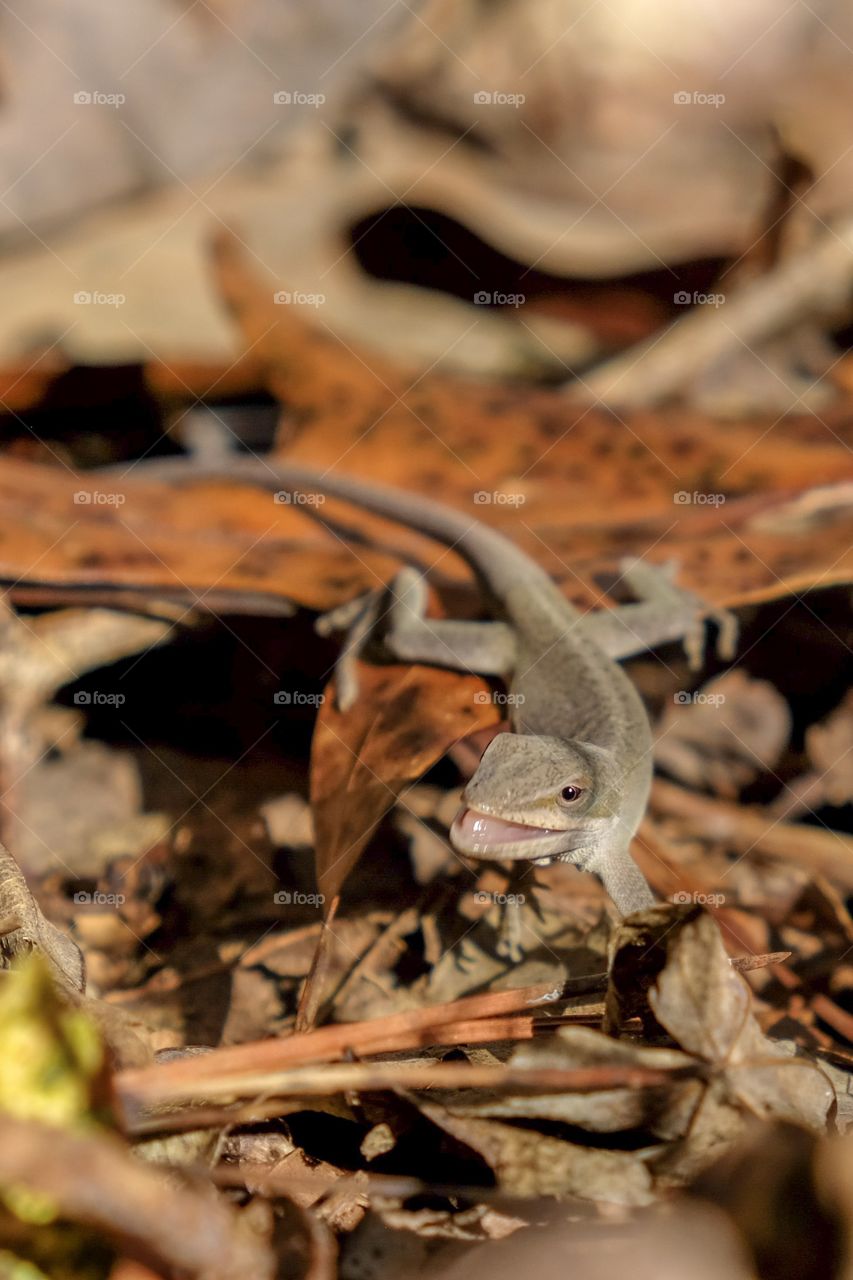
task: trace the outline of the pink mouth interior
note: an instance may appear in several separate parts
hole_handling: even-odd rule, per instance
[[[474,844],[486,844],[490,845],[505,844],[537,837],[560,834],[555,830],[510,822],[469,809],[463,809],[455,819],[454,826],[459,835]]]

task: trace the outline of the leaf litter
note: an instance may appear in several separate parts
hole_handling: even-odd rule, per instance
[[[658,779],[634,852],[662,901],[651,911],[616,923],[598,882],[567,867],[465,866],[446,843],[461,774],[501,722],[486,682],[428,669],[362,665],[363,698],[341,713],[329,678],[335,647],[316,640],[304,612],[330,609],[386,582],[399,562],[426,557],[418,541],[354,517],[342,541],[336,515],[319,522],[238,485],[197,486],[178,502],[154,472],[127,478],[123,515],[82,503],[75,537],[54,548],[81,480],[30,460],[3,458],[0,504],[8,516],[2,573],[12,585],[2,653],[4,824],[8,845],[0,870],[0,1035],[9,1067],[0,1087],[0,1259],[37,1258],[44,1274],[95,1275],[360,1277],[491,1272],[542,1256],[573,1260],[584,1279],[631,1260],[636,1274],[759,1274],[771,1254],[778,1275],[795,1275],[750,1210],[754,1159],[782,1161],[790,1180],[768,1178],[763,1213],[783,1221],[792,1186],[811,1210],[789,1228],[810,1245],[826,1276],[849,1268],[849,1187],[853,997],[849,783],[850,712],[837,594],[811,591],[828,638],[793,670],[773,630],[792,593],[849,582],[849,508],[834,487],[850,466],[843,444],[814,445],[812,422],[786,422],[784,449],[747,423],[721,427],[713,443],[717,471],[732,470],[726,510],[682,510],[672,532],[672,480],[614,439],[612,423],[592,413],[532,476],[523,520],[511,526],[581,607],[609,607],[614,564],[640,539],[679,559],[685,582],[718,603],[740,605],[754,661],[696,682],[678,654],[631,664],[656,723]],[[382,400],[372,371],[279,313],[256,354],[256,372],[304,421],[287,454],[317,463],[351,446],[352,470],[408,485],[439,475],[448,501],[463,501],[471,481],[413,422],[404,399],[368,437],[360,429]],[[453,443],[497,489],[519,474],[521,452],[557,433],[565,410],[551,393],[462,386],[439,373],[422,386],[416,414],[440,413]],[[702,422],[661,414],[631,422],[652,453],[693,460],[679,468],[685,487],[708,470]],[[216,249],[218,278],[250,341],[268,321],[265,294],[227,240]],[[577,503],[567,504],[564,483],[583,452],[603,446],[614,459],[610,498],[578,474]],[[433,574],[436,610],[473,611],[467,583],[451,556]],[[514,967],[496,953],[502,900],[519,900],[526,957]],[[82,795],[94,748],[110,800],[86,800],[89,824],[57,820]],[[314,691],[315,718],[273,701],[288,676]],[[82,673],[125,696],[125,704],[69,701]],[[84,603],[91,590],[111,591],[115,609]],[[46,790],[58,799],[53,818],[37,812]],[[36,840],[69,856],[39,862]],[[411,449],[388,448],[392,432],[406,433]],[[24,530],[20,511],[38,503],[38,518]],[[500,526],[508,515],[498,504],[482,513]]]

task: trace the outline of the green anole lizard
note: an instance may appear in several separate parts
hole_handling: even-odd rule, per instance
[[[142,473],[166,480],[235,480],[269,489],[323,493],[405,525],[453,548],[471,567],[490,609],[491,621],[459,621],[426,617],[427,590],[424,578],[412,568],[403,568],[390,584],[382,646],[396,660],[431,664],[501,678],[507,686],[512,732],[497,734],[484,753],[463,794],[464,807],[452,825],[450,839],[456,851],[476,859],[566,861],[597,875],[622,915],[652,905],[655,899],[628,849],[646,806],[652,774],[652,736],[648,716],[636,688],[615,660],[668,641],[683,640],[694,667],[702,660],[705,617],[717,619],[721,652],[731,654],[736,634],[734,618],[674,586],[669,573],[637,559],[623,562],[621,574],[640,602],[582,615],[565,598],[546,572],[508,538],[456,509],[418,495],[273,459],[236,455],[221,465],[199,465],[183,459],[143,463]],[[326,617],[326,629],[354,622],[353,637],[344,656],[349,659],[371,634],[381,610],[374,592],[369,605],[352,601]],[[344,702],[353,700],[352,666],[343,662],[339,684]]]

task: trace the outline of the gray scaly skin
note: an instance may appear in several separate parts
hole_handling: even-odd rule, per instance
[[[205,467],[180,459],[141,465],[141,474],[167,480],[228,479],[278,490],[321,492],[398,522],[454,548],[470,565],[490,606],[493,622],[465,622],[425,618],[425,582],[413,569],[404,569],[392,582],[384,646],[392,657],[502,677],[507,687],[512,733],[499,733],[488,746],[463,794],[464,808],[451,828],[451,842],[458,852],[478,859],[567,861],[598,876],[623,915],[653,904],[652,894],[628,849],[646,806],[652,771],[652,739],[648,716],[633,684],[614,659],[669,640],[688,638],[692,659],[701,658],[703,617],[716,616],[730,652],[733,642],[732,619],[673,586],[666,572],[636,560],[623,564],[623,576],[645,601],[583,616],[567,601],[547,574],[510,540],[459,511],[414,494],[267,458],[236,456],[223,466]],[[329,617],[352,621],[359,611],[345,605]],[[360,617],[375,619],[379,611],[375,604]],[[371,627],[361,626],[362,641]]]

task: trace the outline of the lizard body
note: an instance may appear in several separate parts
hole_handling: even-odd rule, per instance
[[[403,569],[392,584],[385,648],[398,660],[428,663],[500,677],[507,685],[512,733],[498,734],[488,746],[463,795],[464,808],[451,828],[451,842],[458,852],[477,858],[568,862],[597,874],[622,914],[653,904],[654,899],[628,848],[643,814],[651,782],[652,740],[649,720],[637,690],[615,659],[668,640],[694,635],[705,611],[699,599],[676,589],[663,572],[639,561],[628,562],[623,575],[647,599],[615,609],[583,615],[567,601],[547,573],[508,538],[458,510],[419,495],[268,458],[234,456],[225,465],[205,466],[178,459],[144,464],[143,471],[163,480],[233,480],[267,488],[320,492],[400,523],[453,548],[470,566],[489,604],[492,622],[473,622],[426,618],[426,583],[413,569]],[[350,605],[334,612],[353,618]]]

